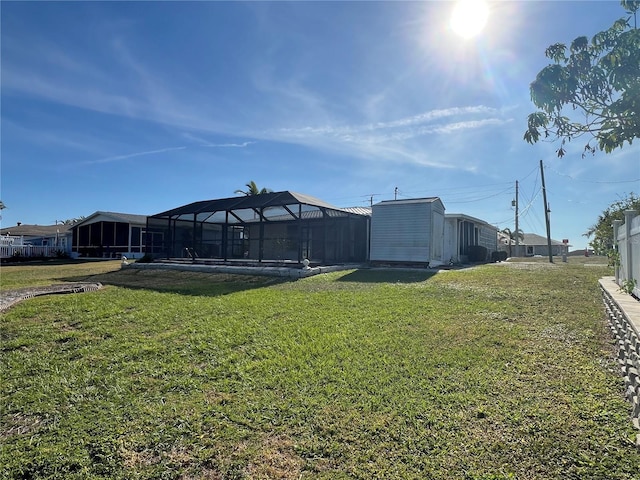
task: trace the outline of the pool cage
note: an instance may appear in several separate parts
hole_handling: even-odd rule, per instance
[[[238,263],[272,262],[300,264],[305,259],[316,265],[362,262],[368,260],[368,235],[370,216],[335,207],[310,196],[292,192],[286,191],[196,202],[148,217],[147,222],[146,251],[155,258],[178,259],[189,259],[194,261],[216,260],[221,262]]]

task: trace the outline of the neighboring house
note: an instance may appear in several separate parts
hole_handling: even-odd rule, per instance
[[[0,246],[3,257],[14,255],[13,246],[29,247],[29,256],[54,256],[59,250],[76,258],[139,258],[148,253],[157,258],[217,259],[224,261],[270,261],[303,263],[305,259],[320,265],[370,261],[374,263],[419,264],[435,266],[451,262],[462,263],[475,260],[469,256],[475,247],[485,247],[487,262],[498,248],[499,235],[496,228],[484,221],[464,214],[445,214],[444,203],[437,197],[382,201],[370,207],[339,208],[307,195],[286,191],[247,196],[200,201],[150,216],[99,211],[72,225],[55,225],[51,226],[21,225],[0,230]],[[546,243],[531,243],[530,255],[544,254]],[[20,255],[28,251],[22,247]]]
[[[143,215],[98,211],[72,226],[72,256],[77,257],[104,258],[118,258],[123,255],[129,258],[138,258],[143,256],[145,252],[145,240],[147,216]]]
[[[505,252],[508,256],[513,257],[517,257],[524,256],[523,238],[518,238],[519,245],[516,245],[516,240],[511,238],[511,237],[502,231],[497,231],[497,237],[498,251]]]
[[[39,225],[35,225],[17,224],[19,225],[0,229],[0,256],[3,258],[11,257],[15,255],[30,256],[55,256],[59,254],[71,254],[71,225],[64,224],[50,225],[45,226]]]
[[[463,214],[445,215],[445,207],[439,197],[382,201],[370,207],[339,208],[311,196],[288,191],[246,196],[199,201],[147,217],[145,241],[146,251],[157,258],[186,258],[196,261],[208,259],[225,262],[289,262],[301,264],[306,259],[317,265],[371,261],[380,264],[419,264],[435,266],[453,261],[457,263],[469,261],[469,251],[475,246],[485,247],[487,261],[497,248],[497,229],[482,220]]]
[[[484,221],[464,214],[445,214],[445,246],[444,257],[445,261],[456,263],[467,263],[470,259],[469,257],[472,252],[472,247],[480,246],[486,248],[486,257],[483,261],[490,261],[492,253],[498,250],[498,229]]]
[[[524,238],[519,238],[519,247],[516,247],[514,239],[511,243],[512,256],[516,257],[521,256],[549,256],[548,242],[546,237],[532,233],[524,233]],[[568,249],[571,245],[552,239],[551,240],[551,252],[552,256],[561,256],[568,253]],[[498,232],[497,237],[500,250],[509,252],[509,237],[502,232]]]
[[[418,263],[434,265],[442,264],[444,260],[444,251],[445,237],[444,232],[445,208],[440,198],[436,197],[382,201],[372,206],[371,230],[370,239],[370,258],[371,262],[392,263]]]
[[[545,256],[549,256],[549,251],[547,238],[533,233],[524,233],[524,239],[521,243],[521,248],[523,248],[525,256],[534,256],[538,255]],[[567,253],[569,245],[553,239],[551,239],[551,254],[554,256],[560,256]]]

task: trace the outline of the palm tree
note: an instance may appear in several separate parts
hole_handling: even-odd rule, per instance
[[[516,241],[516,238],[524,242],[524,232],[520,229],[513,231],[509,228],[505,228],[500,232],[508,236],[508,247],[509,257],[513,256],[512,255],[512,243]]]
[[[238,194],[242,194],[246,196],[251,196],[269,193],[273,190],[265,188],[259,189],[255,182],[253,180],[246,184],[247,190],[243,190],[237,189],[234,193]]]
[[[75,225],[73,224],[83,221],[86,217],[84,216],[79,217],[70,219],[67,219],[60,222],[64,225]]]

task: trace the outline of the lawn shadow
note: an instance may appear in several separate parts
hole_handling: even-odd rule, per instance
[[[338,281],[343,282],[372,283],[417,283],[426,281],[438,273],[438,270],[403,268],[377,268],[375,269],[358,269],[338,279]]]
[[[231,274],[221,273],[192,272],[164,269],[155,270],[135,269],[124,269],[100,274],[78,276],[62,278],[59,280],[67,282],[99,282],[104,285],[108,285],[131,289],[149,290],[195,296],[208,296],[212,297],[294,281],[289,278]]]

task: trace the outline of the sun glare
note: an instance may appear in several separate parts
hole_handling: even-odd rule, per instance
[[[453,31],[460,36],[466,39],[473,38],[482,32],[487,22],[489,14],[489,9],[487,3],[483,0],[458,0],[453,9],[450,20],[450,25]]]

